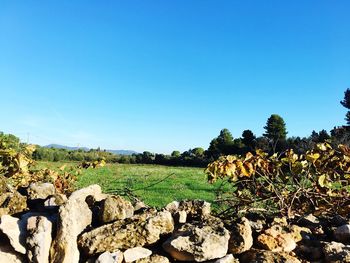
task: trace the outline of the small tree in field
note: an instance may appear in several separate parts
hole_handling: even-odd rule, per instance
[[[286,130],[286,125],[282,117],[276,114],[273,114],[268,118],[266,126],[264,127],[265,131],[264,136],[269,139],[272,146],[272,148],[273,152],[277,152],[276,151],[277,144],[282,142],[286,140],[287,131]]]

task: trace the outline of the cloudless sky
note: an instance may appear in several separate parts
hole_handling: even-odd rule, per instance
[[[183,151],[196,147],[207,148],[211,139],[217,136],[222,128],[228,128],[236,138],[241,136],[243,130],[250,129],[259,136],[263,133],[267,118],[274,113],[281,115],[287,123],[288,136],[308,136],[314,130],[328,129],[344,124],[346,110],[339,103],[350,83],[350,1],[279,1],[187,0],[165,1],[161,0],[115,1],[29,1],[1,0],[0,8],[0,131],[12,133],[29,142],[43,145],[56,143],[73,146],[81,146],[169,153],[173,150]]]

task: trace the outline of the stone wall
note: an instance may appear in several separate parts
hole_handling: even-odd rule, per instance
[[[173,202],[160,210],[148,207],[142,203],[133,204],[119,196],[103,194],[99,185],[92,185],[74,192],[69,197],[56,193],[54,186],[50,184],[33,184],[19,192],[13,190],[2,194],[0,198],[0,263],[25,262],[47,263],[45,262],[63,263],[89,262],[93,263],[150,262],[160,263],[184,261],[189,262],[215,262],[219,263],[244,262],[350,262],[350,226],[349,217],[333,216],[318,216],[308,215],[287,220],[286,218],[270,218],[263,215],[251,213],[241,218],[233,220],[223,220],[212,215],[210,204],[199,200]]]

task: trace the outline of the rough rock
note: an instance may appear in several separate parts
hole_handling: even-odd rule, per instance
[[[1,195],[7,192],[8,191],[8,187],[6,177],[5,177],[2,175],[0,175],[0,195]]]
[[[10,215],[24,211],[27,207],[27,198],[16,191],[12,192],[8,192],[1,195],[0,196],[0,216],[8,214],[9,215]]]
[[[224,227],[222,222],[215,218],[211,217],[210,220],[199,221],[185,224],[175,231],[172,235],[163,245],[164,250],[170,254],[174,258],[181,261],[192,261],[201,262],[223,257],[227,254],[229,237],[229,231]]]
[[[13,249],[9,244],[5,244],[5,242],[2,242],[0,246],[0,262],[3,263],[19,263],[26,262],[25,259],[24,255],[21,254],[13,250]],[[1,236],[0,238],[2,241],[4,240]]]
[[[178,202],[179,201],[174,201],[168,204],[165,208],[165,209],[173,214],[173,215],[179,211],[185,211],[187,215],[187,217],[192,218],[196,218],[204,216],[209,216],[211,212],[211,204],[205,201],[201,200],[185,200]]]
[[[347,246],[341,243],[335,242],[331,242],[324,245],[323,250],[325,257],[326,262],[333,263],[343,263],[350,262],[350,246]]]
[[[336,241],[343,242],[350,242],[350,224],[344,224],[346,225],[339,226],[334,232],[334,237]]]
[[[286,253],[281,252],[281,253],[264,250],[260,250],[252,249],[242,254],[240,258],[240,263],[292,263],[301,263],[298,259]]]
[[[55,194],[56,192],[54,185],[50,183],[31,183],[28,188],[27,191],[27,195],[29,200],[41,199],[45,199],[50,196]]]
[[[92,185],[90,186],[79,190],[72,193],[67,202],[67,203],[60,207],[59,212],[59,219],[57,231],[57,235],[51,249],[51,257],[53,263],[75,263],[79,261],[79,252],[76,241],[78,235],[92,222],[92,213],[84,199],[91,195],[93,196],[101,194],[101,188],[97,185]]]
[[[152,255],[152,251],[148,249],[141,247],[135,247],[133,248],[127,249],[124,253],[124,261],[127,262],[125,263],[134,262],[140,259],[146,258]]]
[[[26,254],[25,241],[26,233],[25,229],[25,225],[17,218],[13,217],[9,215],[3,215],[0,220],[0,229],[2,233],[6,235],[10,242],[10,243],[14,250],[22,254]]]
[[[252,247],[253,243],[252,231],[249,220],[243,217],[240,222],[234,225],[229,229],[231,233],[228,248],[228,252],[235,254],[239,254],[244,252],[248,250]]]
[[[28,257],[30,262],[43,263],[49,263],[49,255],[52,238],[51,239],[52,224],[46,217],[42,216],[33,216],[28,219],[27,224],[28,237],[27,238]]]
[[[149,257],[137,260],[136,263],[169,263],[169,259],[167,257],[159,255],[154,254]]]
[[[216,260],[210,261],[207,263],[239,263],[239,260],[235,258],[232,254],[229,254],[224,257]]]
[[[116,220],[121,220],[123,219],[132,217],[134,213],[134,208],[130,202],[126,200],[119,196],[108,196],[107,198],[101,201],[101,205],[99,213],[99,218],[101,223],[109,223]]]
[[[96,260],[95,263],[122,263],[123,259],[123,254],[120,250],[113,252],[112,253],[107,251],[107,252],[102,253]]]
[[[63,194],[58,193],[51,196],[47,197],[44,202],[44,206],[47,208],[50,208],[59,206],[64,205],[67,201],[68,200],[66,196]]]
[[[296,247],[296,243],[294,239],[294,237],[292,233],[286,233],[280,225],[274,225],[268,229],[263,232],[265,233],[260,234],[257,239],[257,242],[261,248],[275,252],[289,252],[295,249]]]
[[[177,223],[182,224],[186,223],[187,219],[187,215],[186,211],[181,210],[183,211],[178,211],[174,214],[173,218],[174,216],[174,221]]]
[[[106,251],[114,251],[118,249],[125,249],[152,244],[159,240],[160,235],[171,233],[174,228],[174,224],[172,216],[169,211],[158,212],[154,209],[153,209],[124,220],[120,220],[94,229],[81,235],[78,241],[79,246],[87,255],[92,255]]]

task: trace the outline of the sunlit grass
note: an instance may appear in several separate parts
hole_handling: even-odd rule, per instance
[[[117,164],[107,164],[106,166],[95,169],[82,169],[82,173],[78,178],[76,185],[78,189],[93,184],[98,184],[102,187],[103,191],[108,193],[122,190],[126,188],[130,189],[142,200],[147,204],[151,206],[162,207],[173,200],[192,199],[202,199],[211,202],[215,199],[215,190],[219,187],[219,183],[213,184],[208,184],[206,176],[203,168],[178,167],[172,167],[156,165]],[[65,163],[41,162],[37,166],[56,169]],[[66,169],[74,168],[79,164],[75,163],[66,163]]]

